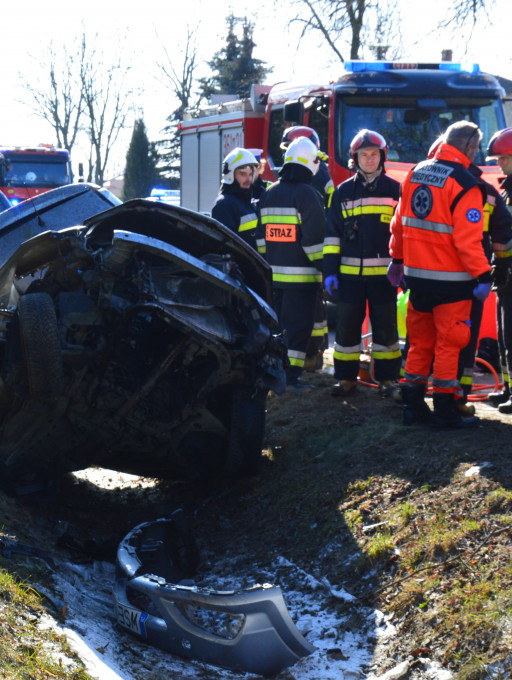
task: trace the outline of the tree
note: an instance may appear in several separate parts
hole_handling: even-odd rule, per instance
[[[132,99],[134,93],[126,84],[126,77],[130,69],[122,61],[120,57],[113,63],[105,63],[102,53],[97,52],[94,45],[81,71],[81,83],[87,117],[86,130],[90,145],[88,181],[92,181],[101,186],[104,182],[105,171],[112,148],[117,140],[121,131],[125,126],[127,115],[131,111]]]
[[[454,24],[458,27],[465,26],[469,26],[470,33],[474,29],[478,21],[482,18],[488,22],[491,14],[490,10],[494,4],[495,0],[453,0],[448,5],[446,15],[440,22],[439,27],[446,27]]]
[[[34,60],[37,64],[35,71],[39,77],[32,82],[27,81],[21,72],[20,77],[22,86],[31,96],[33,110],[51,125],[55,133],[56,145],[71,152],[81,128],[84,111],[84,99],[81,84],[81,72],[84,62],[84,56],[86,48],[85,36],[83,35],[75,52],[70,52],[64,47],[60,53],[56,51],[54,45],[50,43],[48,51],[48,58],[42,61],[39,55]]]
[[[359,59],[364,47],[368,48],[376,59],[389,58],[397,58],[400,54],[401,37],[396,19],[399,14],[398,4],[400,0],[294,0],[294,3],[307,12],[304,16],[300,15],[292,20],[303,24],[301,38],[311,31],[319,32],[340,63],[346,61],[347,53],[350,59]],[[438,24],[437,31],[456,25],[458,29],[469,26],[470,33],[481,17],[488,17],[490,8],[496,0],[453,0],[447,6],[445,17]],[[388,51],[393,44],[394,55],[389,55]]]
[[[165,85],[180,103],[166,119],[168,124],[161,132],[167,137],[156,143],[160,153],[160,163],[162,170],[162,174],[168,181],[170,187],[178,185],[180,170],[180,135],[177,123],[183,118],[184,111],[191,106],[191,101],[193,97],[194,77],[197,65],[196,32],[187,27],[186,39],[184,43],[184,47],[181,51],[181,62],[173,61],[164,47],[166,61],[158,64]]]
[[[303,24],[301,39],[308,31],[316,31],[321,34],[330,48],[341,62],[345,63],[344,49],[340,46],[340,42],[344,42],[349,45],[349,59],[358,59],[361,46],[361,35],[365,14],[372,6],[372,0],[295,0],[296,3],[306,7],[308,11],[305,17],[300,16],[293,20]]]
[[[91,40],[83,33],[74,52],[64,49],[58,54],[51,44],[48,61],[42,62],[37,57],[40,67],[32,81],[27,80],[20,74],[23,86],[31,96],[33,110],[53,127],[58,145],[70,150],[79,143],[80,137],[86,136],[89,152],[87,180],[102,185],[110,154],[120,132],[125,126],[126,118],[131,109],[132,98],[134,93],[125,83],[130,68],[118,58],[116,62],[107,61],[102,52],[96,49],[97,35]]]
[[[138,197],[148,197],[158,178],[157,161],[157,155],[154,146],[149,142],[144,121],[140,118],[135,121],[131,140],[126,157],[126,164],[124,174],[123,201]]]
[[[212,94],[234,94],[242,98],[249,97],[251,84],[262,82],[272,69],[266,66],[264,61],[252,57],[255,44],[253,40],[254,25],[246,19],[237,18],[231,13],[226,20],[228,29],[225,46],[218,51],[208,63],[214,75],[209,78],[200,79],[201,91],[201,97],[210,98]],[[237,35],[235,30],[238,24],[243,28],[241,38]]]

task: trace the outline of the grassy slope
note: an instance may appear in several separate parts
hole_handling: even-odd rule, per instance
[[[159,497],[148,502],[148,492],[142,489],[143,498],[102,493],[98,529],[115,543],[130,527],[154,513],[156,502],[167,508],[180,505],[194,513],[195,527],[202,543],[214,552],[235,554],[248,562],[266,564],[273,555],[284,555],[319,577],[326,575],[333,585],[343,586],[362,601],[391,615],[400,634],[389,648],[389,661],[382,671],[411,655],[430,656],[466,680],[486,677],[486,663],[503,663],[512,668],[512,570],[510,533],[512,526],[512,484],[510,424],[493,409],[478,405],[483,425],[476,431],[438,433],[423,427],[403,428],[399,407],[370,388],[361,388],[349,402],[329,396],[330,376],[312,375],[316,389],[302,395],[270,396],[268,404],[266,449],[260,477],[253,481],[216,489],[207,499],[204,491],[181,485],[162,486]],[[0,566],[6,584],[0,588],[1,628],[0,667],[17,668],[4,678],[86,678],[79,666],[65,668],[46,658],[47,645],[37,641],[37,606],[15,598],[7,574],[30,585],[38,577],[2,559]],[[35,544],[34,519],[44,514],[44,509],[28,508],[0,496],[0,522],[21,539]],[[24,669],[39,659],[48,672]],[[485,463],[479,474],[465,475],[472,465]],[[93,517],[86,517],[88,529],[98,535]],[[18,624],[7,623],[6,612],[16,613]],[[101,500],[88,498],[86,506],[93,508]],[[67,517],[78,528],[83,519]],[[106,517],[112,517],[112,525],[105,528]],[[30,639],[19,631],[30,631]]]
[[[266,450],[262,477],[243,499],[222,500],[217,511],[232,516],[224,537],[217,535],[235,550],[261,551],[260,559],[274,551],[289,557],[319,576],[326,575],[332,583],[342,585],[360,599],[391,615],[400,635],[389,652],[389,667],[411,655],[429,656],[463,677],[485,678],[485,664],[502,662],[512,668],[512,541],[512,485],[510,424],[489,406],[477,405],[483,423],[477,431],[436,432],[421,426],[403,428],[400,408],[371,388],[362,388],[346,401],[331,398],[328,388],[333,379],[317,374],[310,379],[317,387],[310,393],[269,398]],[[485,464],[478,474],[464,474],[475,464]],[[346,562],[358,551],[358,560]]]

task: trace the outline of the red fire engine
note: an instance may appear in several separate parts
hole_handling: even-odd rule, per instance
[[[388,145],[387,173],[401,180],[411,165],[426,158],[430,145],[450,124],[459,120],[470,120],[478,124],[484,135],[481,150],[477,162],[483,169],[485,178],[496,184],[499,171],[497,166],[485,166],[485,151],[489,139],[496,130],[506,127],[502,97],[505,93],[494,77],[480,72],[477,64],[467,68],[452,62],[442,62],[438,64],[407,64],[395,62],[368,62],[354,61],[344,63],[344,71],[338,79],[324,84],[296,85],[289,83],[272,86],[254,86],[249,99],[217,104],[187,112],[180,124],[181,140],[181,205],[204,212],[210,211],[219,189],[221,161],[230,150],[238,146],[263,149],[267,163],[265,178],[275,180],[282,163],[281,139],[283,130],[289,125],[304,124],[316,129],[321,141],[321,149],[329,155],[329,168],[335,186],[352,174],[348,166],[350,141],[361,128],[375,129],[386,138]]]
[[[48,145],[41,145],[37,147],[0,147],[0,189],[7,197],[13,206],[22,201],[45,192],[51,189],[71,183],[72,179],[70,158],[69,151]]]

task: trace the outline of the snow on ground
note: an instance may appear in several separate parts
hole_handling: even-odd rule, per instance
[[[316,649],[314,653],[298,662],[286,672],[288,680],[397,680],[410,671],[410,660],[401,660],[385,674],[374,674],[371,668],[377,668],[379,658],[386,658],[386,645],[398,633],[383,613],[364,606],[342,588],[332,587],[327,578],[319,579],[283,557],[278,557],[269,565],[251,565],[226,555],[223,560],[211,559],[211,571],[199,581],[201,586],[219,590],[246,588],[257,583],[269,583],[280,586],[289,612],[297,628]],[[49,617],[43,622],[67,636],[70,644],[84,662],[89,673],[100,680],[161,680],[171,678],[183,680],[216,679],[221,680],[250,679],[258,676],[235,673],[199,662],[182,659],[144,643],[118,627],[116,623],[112,593],[115,576],[115,565],[105,562],[95,562],[86,565],[67,562],[59,564],[53,575],[53,585],[47,595],[58,609],[65,614],[65,623],[61,624]],[[111,487],[129,484],[131,477],[108,471],[90,470],[85,473],[91,482]],[[426,680],[450,680],[450,673],[425,659],[421,676]]]

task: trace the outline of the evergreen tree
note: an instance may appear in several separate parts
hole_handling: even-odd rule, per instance
[[[137,119],[135,123],[132,136],[126,158],[126,163],[124,175],[123,200],[127,200],[139,197],[143,198],[149,196],[151,191],[158,179],[158,174],[157,167],[158,157],[154,145],[150,143],[148,139],[145,125],[143,119]]]
[[[246,19],[236,18],[232,12],[226,19],[228,29],[225,45],[216,53],[208,64],[214,73],[212,77],[200,80],[201,92],[202,97],[209,99],[212,94],[234,94],[244,99],[250,95],[250,86],[254,83],[261,83],[272,69],[266,66],[264,62],[253,57],[253,52],[255,45],[253,38],[254,25]],[[241,25],[242,30],[240,38],[236,32],[237,25]]]

